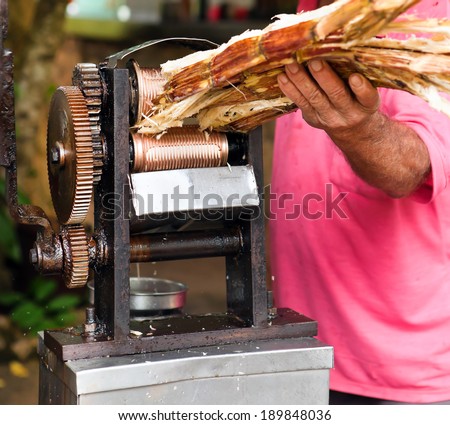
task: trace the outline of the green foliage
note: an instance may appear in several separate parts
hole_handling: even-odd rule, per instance
[[[53,95],[57,88],[57,85],[55,84],[51,84],[47,87],[46,98],[47,102],[51,102],[50,101]]]
[[[4,200],[2,200],[3,205],[0,208],[0,251],[3,253],[4,257],[17,263],[21,263],[21,252],[19,240],[17,234],[16,227],[10,216]],[[20,190],[18,193],[18,204],[29,204],[29,199]],[[5,195],[5,181],[2,177],[0,180],[0,193]]]
[[[34,336],[40,330],[66,327],[74,324],[77,318],[75,311],[82,301],[81,297],[75,294],[63,294],[57,295],[57,282],[38,276],[31,282],[26,293],[22,293],[11,291],[0,295],[0,306],[4,307],[9,311],[12,322],[16,325],[25,333],[30,336]]]
[[[19,241],[17,236],[15,227],[10,217],[5,209],[0,209],[0,250],[4,253],[5,257],[17,263],[19,263],[21,259],[21,253]]]
[[[20,292],[12,290],[6,290],[0,291],[0,309],[8,313],[12,323],[25,335],[33,337],[39,330],[61,328],[73,325],[77,321],[76,310],[83,300],[78,294],[58,294],[58,286],[55,281],[41,276],[36,276],[28,286],[26,292]],[[16,265],[22,263],[22,253],[16,226],[9,213],[4,196],[5,192],[5,180],[0,175],[0,258]],[[18,199],[18,204],[29,204],[30,200],[19,190]],[[6,262],[1,267],[9,266]]]
[[[19,189],[18,192],[18,203],[21,204],[29,204],[30,202],[30,200],[28,196],[23,192]],[[0,179],[0,192],[3,196],[5,194],[6,190],[6,183],[3,177],[1,178]]]

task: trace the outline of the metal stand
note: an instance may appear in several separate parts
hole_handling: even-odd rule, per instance
[[[187,405],[301,405],[328,404],[329,370],[332,366],[332,349],[313,338],[293,338],[289,339],[273,339],[269,341],[250,341],[236,345],[230,344],[211,347],[194,348],[158,353],[63,362],[41,343],[39,351],[41,358],[39,404],[69,404],[162,405],[166,404]]]

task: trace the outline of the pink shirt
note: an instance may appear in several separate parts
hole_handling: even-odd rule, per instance
[[[271,262],[275,300],[278,306],[289,307],[317,320],[319,324],[319,338],[335,348],[335,367],[331,372],[331,389],[378,398],[417,403],[450,400],[450,119],[431,109],[424,101],[405,92],[381,89],[382,111],[393,119],[400,121],[413,128],[427,145],[432,162],[432,177],[411,197],[404,199],[392,199],[379,190],[370,186],[354,174],[343,155],[323,131],[312,128],[303,121],[299,111],[280,118],[276,126],[272,191],[277,197],[271,201]],[[417,8],[435,16],[449,16],[449,1],[424,0]]]

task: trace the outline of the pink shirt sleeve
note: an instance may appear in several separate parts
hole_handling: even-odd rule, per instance
[[[430,176],[427,180],[419,189],[416,193],[412,195],[414,200],[424,203],[430,202],[447,187],[450,177],[450,119],[445,115],[432,109],[426,102],[418,97],[399,90],[380,89],[379,91],[382,98],[381,111],[392,119],[403,123],[413,129],[427,146],[430,157],[432,171]]]
[[[432,172],[427,180],[412,197],[415,201],[426,203],[431,201],[447,187],[450,177],[450,119],[445,115],[433,109],[424,101],[417,97],[401,91],[381,89],[382,101],[382,110],[391,118],[404,123],[414,130],[426,145],[430,156]],[[423,18],[450,18],[450,0],[423,0],[415,6],[408,10],[407,14]],[[398,38],[405,38],[406,36],[392,35]]]
[[[444,115],[430,109],[426,104],[422,110],[421,120],[410,122],[408,124],[421,138],[427,146],[430,157],[432,168],[432,172],[429,178],[413,197],[419,201],[427,202],[432,200],[445,189],[450,178],[450,119]],[[423,0],[407,12],[423,18],[450,18],[450,0]]]

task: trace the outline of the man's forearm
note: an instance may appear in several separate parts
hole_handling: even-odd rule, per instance
[[[342,150],[355,173],[369,184],[382,190],[391,196],[397,198],[407,196],[416,190],[424,181],[430,173],[431,167],[429,155],[426,145],[414,131],[402,123],[392,120],[380,112],[378,112],[371,116],[370,120],[352,131],[329,133],[335,144]]]

